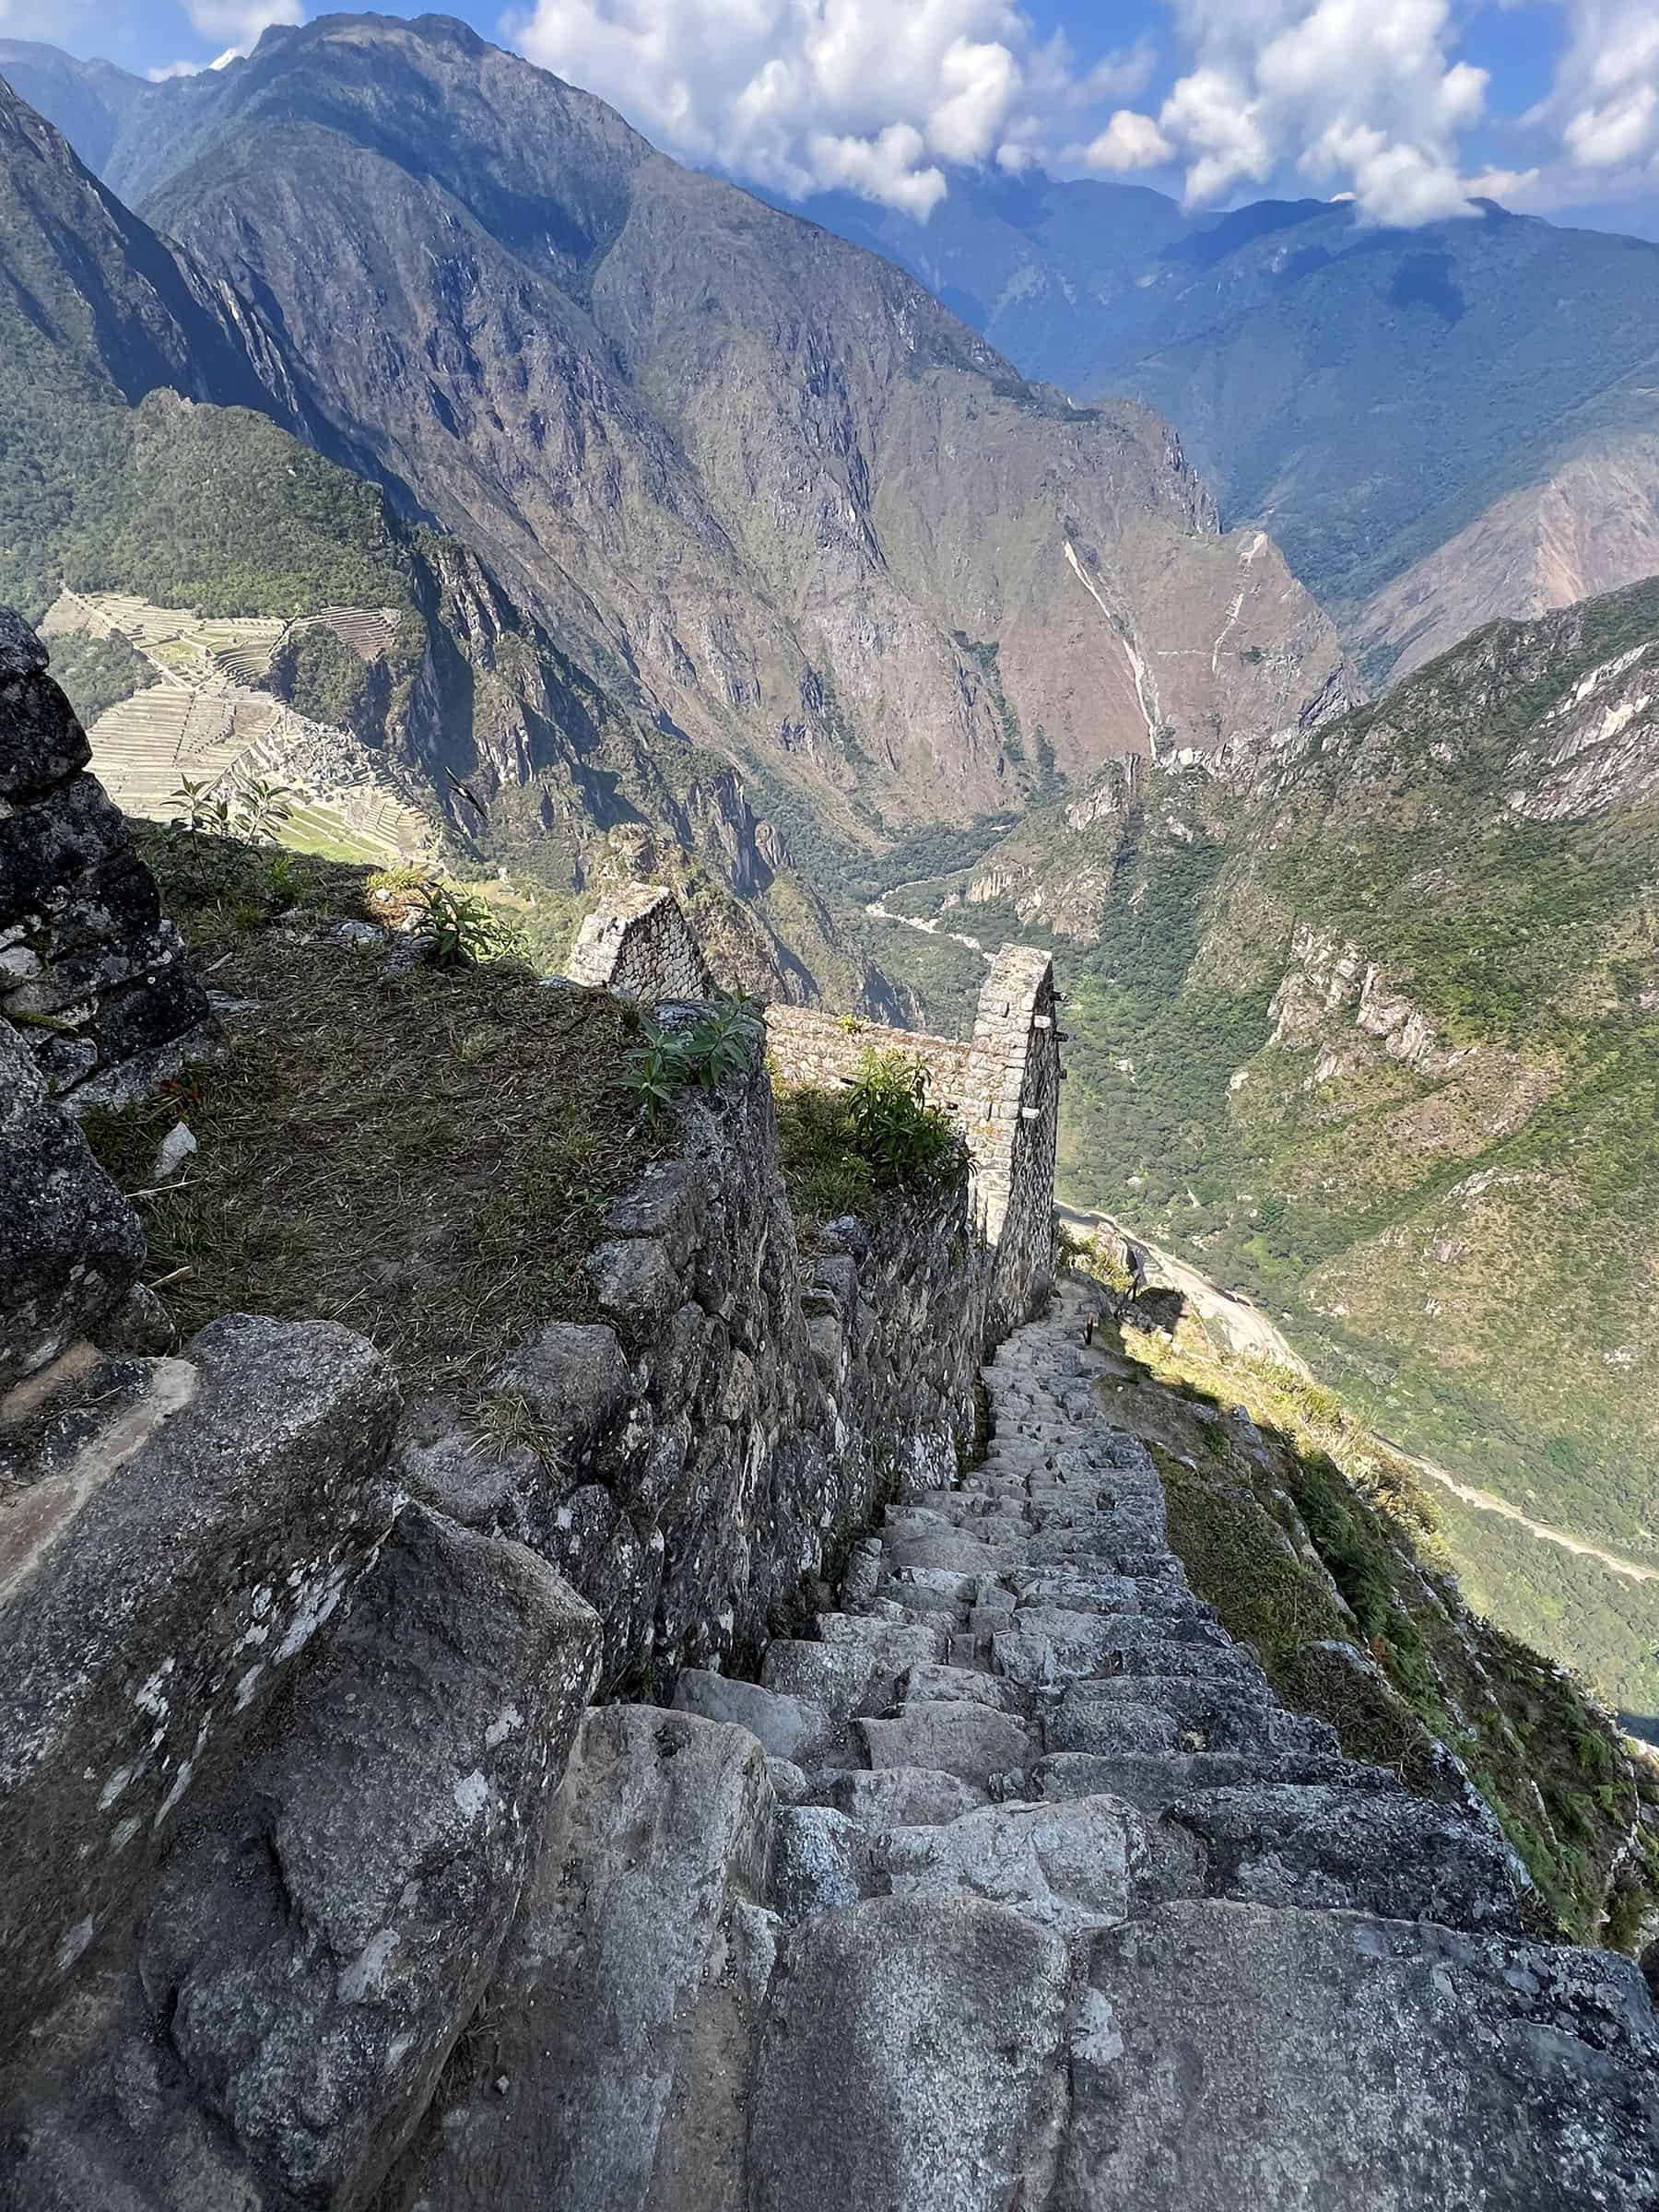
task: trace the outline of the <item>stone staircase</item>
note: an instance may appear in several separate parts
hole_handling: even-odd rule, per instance
[[[959,1487],[907,1495],[853,1556],[838,1610],[768,1649],[758,1685],[693,1669],[680,1677],[674,1710],[620,1705],[590,1712],[494,1989],[441,2087],[427,2128],[377,2204],[386,2212],[546,2203],[567,2212],[1236,2212],[1352,2205],[1371,2212],[1659,2206],[1659,2037],[1641,1975],[1629,1959],[1528,1939],[1522,1925],[1523,1873],[1481,1801],[1436,1804],[1343,1757],[1326,1723],[1289,1712],[1187,1585],[1167,1541],[1160,1483],[1145,1448],[1108,1424],[1073,1293],[1004,1345],[987,1371],[994,1441]]]

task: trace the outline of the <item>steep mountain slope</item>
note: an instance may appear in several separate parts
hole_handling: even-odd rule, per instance
[[[1531,616],[1659,569],[1659,245],[1513,217],[1488,202],[1477,216],[1407,232],[1367,229],[1348,205],[1263,202],[1223,217],[1183,218],[1173,203],[1141,187],[960,175],[927,225],[833,195],[810,211],[909,266],[1029,373],[1051,378],[1078,397],[1124,393],[1168,414],[1232,523],[1257,522],[1272,532],[1296,573],[1333,608],[1373,677],[1406,672],[1494,615]]]
[[[0,37],[0,71],[16,95],[53,124],[90,170],[100,175],[115,158],[117,147],[129,133],[137,133],[144,112],[159,90],[148,81],[102,60],[83,61],[46,43]]]
[[[152,111],[143,169],[123,154],[111,173],[145,186],[144,210],[277,322],[298,379],[355,464],[478,547],[513,591],[593,660],[636,675],[664,724],[738,756],[797,840],[818,834],[820,868],[847,873],[862,848],[942,820],[963,824],[1114,755],[1265,731],[1347,695],[1330,628],[1258,533],[1221,537],[1209,498],[1165,426],[1134,406],[1084,410],[1030,382],[892,266],[658,155],[605,106],[438,17],[410,24],[365,15],[267,34],[253,55]]]
[[[458,863],[504,867],[535,888],[552,930],[567,935],[594,875],[641,865],[640,830],[681,848],[731,976],[794,998],[820,994],[891,1017],[906,1006],[792,870],[782,841],[758,819],[731,762],[656,728],[626,675],[585,667],[512,597],[468,547],[401,520],[381,491],[295,440],[312,421],[260,313],[134,217],[86,171],[61,137],[0,83],[0,597],[38,617],[65,584],[227,616],[303,616],[335,605],[388,610],[394,625],[389,646],[363,660],[317,630],[280,675],[285,696],[319,721],[342,724],[382,758],[390,782],[445,828]]]
[[[1491,625],[1373,705],[1311,735],[1227,750],[1210,765],[1111,773],[1097,788],[1023,824],[974,868],[911,895],[966,935],[1046,931],[1062,949],[1074,1043],[1065,1167],[1071,1194],[1133,1220],[1223,1283],[1244,1282],[1296,1317],[1299,1336],[1337,1365],[1375,1424],[1537,1521],[1642,1566],[1659,1566],[1659,1335],[1653,1319],[1659,1237],[1659,582],[1650,582],[1524,624]],[[1588,1667],[1633,1715],[1659,1715],[1659,1583],[1622,1578],[1557,1548],[1492,1535],[1490,1516],[1459,1512],[1453,1535],[1500,1619]]]

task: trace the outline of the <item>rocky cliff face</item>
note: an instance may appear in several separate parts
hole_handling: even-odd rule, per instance
[[[83,169],[60,136],[0,86],[0,258],[11,285],[0,296],[0,406],[29,462],[0,478],[0,587],[37,618],[66,583],[215,616],[303,618],[342,604],[383,641],[362,655],[313,629],[294,635],[265,681],[310,722],[278,763],[262,758],[241,771],[348,783],[369,773],[443,830],[451,853],[508,868],[551,913],[551,959],[624,829],[652,833],[701,885],[709,926],[738,949],[724,970],[734,979],[887,1014],[904,1003],[804,883],[782,833],[759,817],[728,754],[699,748],[653,717],[635,677],[611,657],[584,662],[517,600],[471,547],[397,517],[382,492],[294,441],[293,431],[329,438],[312,419],[261,313],[119,206]],[[224,680],[208,668],[200,704],[211,718]],[[147,765],[168,776],[166,750]]]
[[[1293,719],[1339,667],[1334,638],[1264,537],[1221,537],[1211,503],[1164,424],[1134,406],[1080,410],[1029,382],[893,266],[661,158],[600,103],[437,18],[410,25],[363,16],[266,38],[253,59],[155,114],[155,144],[141,178],[147,213],[280,319],[287,359],[356,463],[473,544],[593,667],[632,670],[661,721],[739,757],[799,810],[810,804],[844,841],[992,810],[1053,765],[1067,772],[1114,752],[1196,744]]]
[[[1192,218],[1159,193],[1100,182],[960,173],[926,225],[841,194],[809,204],[809,213],[908,266],[1029,374],[1048,377],[1075,394],[1129,394],[1165,412],[1218,491],[1228,520],[1268,524],[1297,573],[1332,610],[1375,681],[1421,665],[1493,617],[1527,618],[1649,575],[1655,568],[1654,244],[1514,217],[1487,201],[1477,217],[1392,232],[1366,229],[1345,204],[1276,201]]]

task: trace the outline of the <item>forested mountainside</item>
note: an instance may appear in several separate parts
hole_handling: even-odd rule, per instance
[[[1081,402],[1106,392],[1142,400],[1169,417],[1232,524],[1261,524],[1334,616],[1374,683],[1406,673],[1493,617],[1531,617],[1659,570],[1659,244],[1518,218],[1486,201],[1468,217],[1406,231],[1368,228],[1347,203],[1265,203],[1194,218],[1146,187],[959,173],[926,225],[841,194],[812,201],[806,211],[909,267],[1028,374],[1050,378]]]
[[[561,949],[590,882],[674,854],[674,878],[701,917],[730,977],[796,998],[820,995],[890,1017],[908,1008],[791,866],[780,839],[757,818],[731,760],[658,729],[637,689],[586,669],[511,596],[470,547],[398,515],[381,488],[324,458],[290,433],[317,429],[259,312],[135,218],[87,172],[62,138],[0,83],[0,597],[38,617],[65,585],[221,616],[303,617],[335,605],[386,611],[391,642],[365,662],[319,627],[294,640],[272,677],[300,712],[348,733],[383,756],[390,779],[447,830],[457,859],[505,868],[532,886]],[[81,696],[107,706],[155,674],[130,653],[113,689]],[[105,654],[95,681],[106,685],[118,663]]]
[[[162,91],[106,167],[144,214],[281,325],[285,359],[338,448],[406,506],[462,535],[586,664],[636,680],[661,725],[738,757],[761,803],[830,879],[910,832],[998,811],[1116,755],[1269,730],[1353,696],[1332,629],[1260,533],[1220,534],[1211,498],[1165,423],[1132,404],[1084,409],[1030,382],[892,265],[657,154],[606,106],[444,19],[359,16],[266,34],[250,61]]]
[[[1659,1568],[1659,580],[1535,621],[1490,625],[1373,705],[1313,733],[1229,748],[1207,766],[1115,769],[1087,793],[1027,819],[982,861],[897,903],[989,943],[1013,926],[1059,947],[1073,1042],[1064,1170],[1070,1195],[1114,1213],[1297,1320],[1296,1339],[1340,1372],[1375,1425],[1532,1517],[1632,1563]],[[1453,1536],[1473,1588],[1506,1625],[1583,1665],[1638,1719],[1659,1714],[1659,1580],[1638,1581],[1454,1504]]]

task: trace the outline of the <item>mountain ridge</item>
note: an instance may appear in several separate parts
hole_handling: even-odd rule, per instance
[[[834,194],[807,204],[825,221],[910,266],[1030,373],[1048,376],[1083,399],[1108,390],[1145,400],[1172,419],[1230,521],[1271,528],[1293,570],[1330,607],[1371,677],[1405,674],[1493,616],[1527,617],[1659,570],[1654,438],[1659,429],[1659,244],[1552,224],[1479,200],[1477,215],[1404,232],[1367,227],[1347,203],[1262,201],[1225,215],[1190,217],[1147,187],[1033,177],[989,180],[959,171],[927,225]],[[1563,506],[1583,557],[1564,574],[1549,558]],[[1631,500],[1621,478],[1634,475],[1645,499]],[[1557,518],[1533,512],[1553,491]]]
[[[653,152],[610,110],[442,18],[333,17],[276,35],[187,99],[195,122],[171,177],[151,176],[144,209],[280,324],[286,354],[352,461],[481,549],[521,597],[641,682],[667,724],[737,756],[794,836],[828,836],[846,870],[860,851],[944,818],[962,825],[1112,751],[1146,749],[1164,720],[1172,744],[1211,744],[1234,726],[1269,727],[1318,701],[1343,666],[1333,634],[1268,548],[1218,536],[1213,506],[1166,427],[1136,406],[1081,410],[1014,370],[891,265]],[[1227,630],[1226,656],[1187,655],[1190,636]]]

